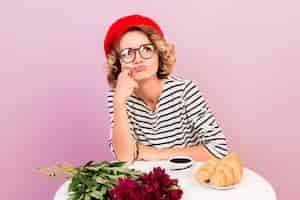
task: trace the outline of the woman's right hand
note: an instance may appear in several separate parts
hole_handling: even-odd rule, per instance
[[[131,76],[131,70],[127,68],[123,69],[125,70],[122,70],[118,77],[116,85],[116,87],[114,99],[114,104],[121,105],[125,105],[127,101],[127,98],[133,93],[134,89],[136,89],[138,88],[138,84],[137,83]]]

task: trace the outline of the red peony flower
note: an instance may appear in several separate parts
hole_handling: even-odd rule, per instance
[[[160,199],[165,200],[163,199],[175,200],[180,199],[182,195],[182,191],[181,189],[172,190],[172,193],[169,187],[173,186],[177,186],[179,180],[175,179],[170,179],[169,175],[165,173],[165,169],[159,168],[161,167],[155,167],[157,168],[153,168],[153,169],[150,173],[142,175],[139,179],[142,183],[144,185],[146,185],[145,189],[151,197],[153,199]]]
[[[141,185],[130,177],[126,178],[120,178],[116,187],[115,187],[110,191],[110,195],[112,199],[119,200],[127,200],[131,199],[134,200],[138,200],[143,199],[143,198],[146,194]]]
[[[175,190],[171,190],[167,191],[169,192],[169,199],[171,200],[175,200],[176,199],[177,200],[181,198],[183,193],[181,189],[177,189]]]
[[[110,195],[113,200],[178,200],[182,197],[183,191],[179,188],[177,179],[170,179],[169,175],[165,173],[165,169],[159,167],[155,167],[151,172],[143,174],[137,181],[134,180],[129,177],[124,179],[119,179],[117,186],[110,191]]]

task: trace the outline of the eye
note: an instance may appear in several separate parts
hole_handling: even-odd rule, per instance
[[[146,44],[148,45],[143,45],[141,48],[142,51],[150,52],[154,51],[154,46],[151,44]]]
[[[133,49],[129,48],[125,49],[120,52],[120,57],[129,57],[133,55],[135,54],[133,53],[135,53]]]

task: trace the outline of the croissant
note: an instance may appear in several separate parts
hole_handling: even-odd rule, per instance
[[[236,184],[239,183],[243,175],[243,166],[242,162],[240,158],[236,153],[232,153],[222,159],[221,162],[222,163],[232,168],[233,172],[235,178],[234,179],[234,183],[232,184]]]
[[[212,175],[209,182],[214,185],[217,186],[225,186],[227,182],[227,179],[225,175],[222,171],[219,170],[217,171],[216,172],[213,176]]]
[[[215,173],[215,170],[217,165],[217,161],[213,160],[209,160],[207,161],[197,170],[196,175],[197,173],[196,179],[199,181],[197,182],[203,183],[209,181],[210,177]]]
[[[241,160],[238,154],[236,153],[231,153],[223,158],[222,160],[209,160],[205,162],[204,163],[196,172],[196,180],[200,183],[208,182],[216,186],[227,186],[236,184],[240,182],[243,175],[243,165]]]
[[[212,176],[210,181],[213,185],[215,183],[215,185],[220,186],[231,185],[235,184],[236,181],[235,180],[234,172],[233,168],[225,164],[221,163],[216,167],[216,171],[220,172],[225,178],[223,178],[224,180],[224,182],[220,184],[216,183],[214,181],[214,177]]]

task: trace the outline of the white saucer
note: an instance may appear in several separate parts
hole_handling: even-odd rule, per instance
[[[208,183],[198,183],[202,186],[204,186],[212,189],[221,190],[230,190],[235,188],[239,186],[239,184],[232,185],[226,186],[216,186],[212,184]]]

